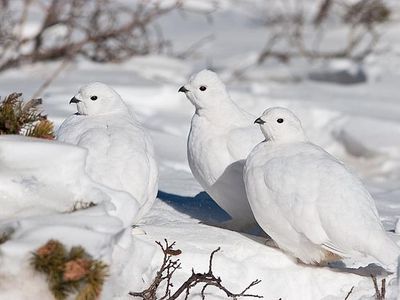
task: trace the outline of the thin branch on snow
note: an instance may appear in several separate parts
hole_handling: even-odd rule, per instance
[[[353,291],[354,287],[353,285],[350,290],[347,294],[344,300],[348,300]]]
[[[381,286],[380,290],[379,288],[376,276],[375,276],[371,274],[370,276],[372,280],[374,285],[375,293],[376,300],[381,300],[385,299],[386,291],[386,280],[384,277],[381,281]]]
[[[171,282],[171,278],[175,271],[180,268],[180,264],[179,259],[175,260],[171,260],[173,256],[181,255],[181,250],[177,249],[173,249],[175,242],[171,244],[165,239],[165,247],[160,242],[156,242],[160,247],[164,255],[162,264],[160,268],[157,272],[155,277],[153,281],[149,287],[141,292],[130,292],[129,295],[147,300],[155,300],[157,291],[161,283],[166,280],[166,289],[164,295],[159,299],[169,299],[171,293],[170,290],[173,286]]]
[[[129,295],[147,300],[157,300],[157,295],[156,294],[161,282],[166,281],[166,285],[164,294],[159,300],[173,300],[178,299],[178,296],[185,295],[185,299],[188,299],[191,289],[199,284],[204,284],[201,290],[202,300],[206,297],[205,292],[208,287],[213,286],[221,290],[230,298],[236,299],[243,297],[263,298],[263,296],[248,293],[249,289],[261,282],[261,280],[256,279],[247,286],[244,290],[239,293],[234,293],[227,289],[222,283],[222,279],[213,274],[213,262],[214,256],[220,249],[219,247],[210,254],[208,271],[205,273],[196,273],[192,268],[192,274],[176,291],[172,293],[173,284],[171,280],[174,273],[181,265],[179,259],[175,260],[171,260],[172,256],[176,256],[181,254],[181,250],[177,249],[173,249],[175,242],[170,245],[166,239],[164,246],[160,242],[156,242],[160,247],[164,254],[163,262],[153,281],[149,287],[141,292],[130,292]]]

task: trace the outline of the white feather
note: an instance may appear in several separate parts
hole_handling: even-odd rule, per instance
[[[283,108],[273,108],[265,111],[260,122],[260,126],[268,141],[262,142],[252,151],[247,160],[244,173],[245,184],[251,207],[260,226],[273,238],[280,248],[306,263],[320,263],[327,259],[326,250],[343,257],[363,254],[372,256],[386,266],[395,263],[400,252],[399,248],[386,234],[380,221],[374,201],[359,179],[348,170],[343,164],[319,147],[307,141],[299,120],[292,112]],[[284,120],[279,124],[278,119]]]
[[[158,171],[151,139],[127,107],[119,95],[109,87],[100,83],[92,83],[82,88],[76,96],[79,114],[74,115],[65,120],[57,132],[57,140],[80,146],[88,149],[88,155],[86,167],[88,173],[92,179],[113,189],[128,192],[140,203],[140,210],[134,221],[138,221],[150,208],[156,197],[158,178]],[[94,95],[97,100],[91,100]]]
[[[194,176],[205,190],[216,202],[222,208],[233,218],[229,228],[244,230],[256,224],[246,196],[243,180],[243,172],[244,162],[251,149],[258,143],[263,140],[262,134],[252,126],[254,117],[245,112],[232,102],[223,84],[216,74],[208,70],[204,70],[194,76],[184,88],[187,97],[194,105],[196,109],[191,122],[191,127],[187,143],[189,165]],[[204,91],[199,88],[206,87]]]

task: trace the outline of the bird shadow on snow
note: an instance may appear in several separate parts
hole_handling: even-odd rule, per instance
[[[213,201],[211,197],[205,192],[201,192],[194,196],[195,197],[177,195],[159,190],[157,197],[162,201],[171,206],[178,211],[187,215],[193,218],[197,219],[203,223],[210,224],[228,221],[231,219],[229,215]]]
[[[231,220],[230,216],[223,209],[218,206],[206,192],[201,192],[193,197],[187,196],[183,196],[166,192],[159,190],[157,196],[160,200],[169,205],[178,211],[198,220],[205,224],[217,226],[217,223],[221,223]],[[389,273],[383,268],[375,264],[370,264],[364,267],[354,268],[347,267],[341,260],[327,264],[329,269],[335,272],[350,273],[366,277],[372,276],[388,275]],[[251,234],[247,233],[239,233],[250,239],[261,244],[265,244],[266,238],[259,232],[252,232]],[[306,265],[309,267],[317,267],[315,266]],[[266,245],[266,247],[271,247],[271,245]],[[272,248],[277,248],[276,246],[272,246]]]
[[[199,193],[193,197],[177,195],[159,190],[157,196],[160,200],[169,205],[178,211],[198,220],[202,223],[210,226],[217,227],[222,229],[235,231],[263,244],[266,235],[259,225],[251,228],[246,232],[239,232],[230,228],[229,222],[231,219],[230,215],[226,212],[204,191]],[[260,237],[265,237],[261,241]]]
[[[366,266],[356,268],[352,268],[348,267],[341,261],[336,261],[328,264],[328,266],[331,270],[335,272],[346,273],[350,273],[361,276],[365,277],[376,276],[386,276],[392,274],[386,270],[382,267],[376,264],[372,263]]]

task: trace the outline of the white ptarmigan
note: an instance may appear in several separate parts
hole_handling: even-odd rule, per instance
[[[190,82],[178,90],[184,92],[195,108],[195,112],[192,118],[190,131],[187,144],[187,149],[189,165],[194,176],[211,198],[233,218],[225,227],[236,230],[245,230],[256,224],[255,220],[247,199],[243,179],[243,169],[246,157],[256,144],[263,140],[262,134],[252,126],[253,117],[238,107],[231,99],[224,85],[215,72],[204,70],[191,77]]]
[[[140,204],[140,209],[133,223],[137,222],[150,208],[155,200],[158,186],[158,171],[151,139],[117,92],[110,87],[100,82],[94,82],[82,87],[76,95],[71,99],[70,103],[76,103],[78,113],[64,120],[57,133],[57,140],[77,145],[88,149],[87,172],[92,179],[110,188],[130,193]]]
[[[359,179],[354,175],[340,162],[321,148],[307,141],[299,119],[288,109],[276,107],[268,109],[254,122],[259,124],[266,139],[254,148],[247,159],[244,171],[244,180],[249,201],[258,223],[274,240],[281,249],[305,263],[318,264],[344,257],[351,257],[363,255],[372,256],[385,266],[391,268],[396,264],[400,249],[387,235],[380,221],[374,201]]]

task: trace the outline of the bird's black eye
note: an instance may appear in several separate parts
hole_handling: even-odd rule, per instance
[[[285,121],[281,118],[280,118],[278,119],[277,120],[278,123],[283,123]]]
[[[208,88],[205,86],[200,86],[200,88],[198,88],[202,91],[204,91]]]
[[[93,101],[97,100],[97,96],[92,96],[89,98]]]

